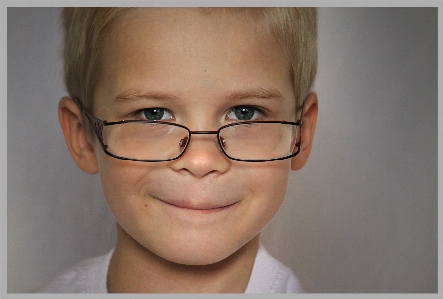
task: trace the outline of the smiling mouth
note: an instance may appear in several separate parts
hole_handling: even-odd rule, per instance
[[[177,208],[193,211],[209,212],[213,212],[225,209],[230,207],[236,204],[236,203],[229,204],[221,206],[212,206],[206,205],[208,206],[202,205],[200,206],[192,205],[184,203],[175,203],[163,200],[159,198],[155,197],[154,198],[166,204]]]

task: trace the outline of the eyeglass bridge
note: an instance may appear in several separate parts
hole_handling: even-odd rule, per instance
[[[219,131],[189,131],[189,135],[196,134],[219,134]],[[184,148],[186,147],[188,143],[190,138],[187,136],[180,140],[179,145],[180,148]],[[222,147],[225,148],[227,144],[225,139],[221,136],[219,136],[219,142]]]

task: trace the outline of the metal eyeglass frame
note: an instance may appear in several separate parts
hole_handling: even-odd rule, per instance
[[[217,140],[220,148],[226,157],[234,161],[249,162],[265,162],[288,159],[297,155],[300,151],[302,127],[302,120],[297,120],[296,122],[282,121],[247,121],[237,122],[225,125],[214,131],[192,131],[184,125],[169,122],[161,121],[135,120],[122,120],[113,122],[109,122],[105,120],[102,120],[89,113],[84,107],[79,99],[73,98],[75,102],[77,102],[82,112],[84,112],[96,135],[104,152],[108,155],[116,159],[143,162],[163,162],[176,160],[184,154],[190,143],[192,134],[200,135],[203,134],[213,134],[217,135]],[[188,136],[181,140],[179,146],[183,148],[182,152],[176,157],[168,159],[156,160],[152,160],[128,158],[120,156],[110,153],[107,149],[107,145],[103,143],[102,131],[104,126],[109,126],[127,123],[135,123],[133,122],[144,123],[152,123],[163,124],[180,127],[188,131]],[[280,158],[264,159],[256,159],[252,160],[235,158],[228,155],[224,149],[225,145],[225,139],[220,135],[220,131],[227,127],[251,124],[258,124],[261,123],[274,123],[294,125],[299,127],[300,133],[299,141],[295,143],[296,151],[289,155]],[[302,106],[302,116],[303,114],[303,104]]]

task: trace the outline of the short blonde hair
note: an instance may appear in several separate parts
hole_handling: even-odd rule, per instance
[[[62,13],[62,22],[64,33],[64,76],[66,88],[69,96],[80,99],[85,107],[91,111],[94,91],[98,77],[101,52],[103,48],[103,31],[120,15],[131,8],[124,8],[120,7],[112,8],[99,7],[101,8],[63,8]],[[317,10],[313,8],[246,8],[242,10],[250,10],[259,15],[285,51],[290,61],[296,104],[297,108],[301,107],[306,96],[312,89],[316,74],[317,66]],[[228,11],[236,8],[225,8]],[[210,11],[214,9],[206,9]]]

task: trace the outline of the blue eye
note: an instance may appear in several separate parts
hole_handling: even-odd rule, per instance
[[[168,109],[162,108],[147,108],[140,111],[140,115],[144,118],[151,121],[166,120],[171,119],[173,118],[172,114]]]
[[[261,114],[258,110],[258,109],[251,106],[237,106],[232,109],[227,115],[230,119],[233,119],[242,121],[246,121],[256,119]]]

